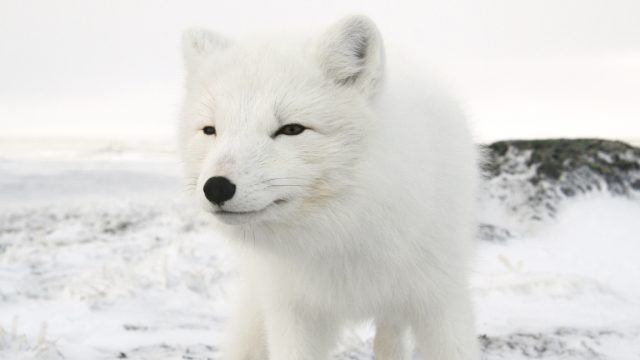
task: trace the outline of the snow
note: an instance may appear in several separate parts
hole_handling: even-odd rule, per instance
[[[84,152],[81,156],[62,155],[15,157],[5,154],[0,160],[0,359],[217,359],[221,330],[228,313],[230,285],[234,277],[234,255],[208,225],[207,217],[189,206],[179,179],[179,167],[166,152],[158,156],[130,155],[132,151],[110,148],[105,151]],[[640,245],[640,202],[595,192],[564,201],[555,216],[530,229],[515,216],[500,223],[515,225],[510,237],[499,241],[480,241],[472,278],[473,299],[477,310],[478,328],[486,359],[638,359],[640,355]],[[370,323],[347,330],[335,356],[339,359],[372,359]],[[508,213],[497,211],[485,215],[504,218]]]
[[[491,344],[487,349],[488,358],[526,358],[525,353],[536,354],[543,358],[575,358],[636,359],[640,354],[640,287],[637,280],[640,273],[637,257],[640,252],[640,223],[640,204],[624,199],[598,195],[580,199],[564,204],[557,219],[536,232],[525,237],[513,239],[506,243],[482,243],[474,276],[473,287],[478,313],[479,331],[491,337],[494,343],[513,341],[517,344],[513,350],[508,346]],[[504,350],[510,350],[510,356],[504,355]],[[536,346],[546,351],[537,351]]]

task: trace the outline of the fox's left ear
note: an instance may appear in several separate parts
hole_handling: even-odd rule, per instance
[[[187,70],[189,72],[193,71],[208,56],[227,49],[231,47],[232,41],[223,36],[205,29],[197,28],[192,28],[183,32],[182,41],[183,55]]]
[[[338,85],[357,87],[366,97],[373,97],[381,84],[384,73],[384,53],[381,35],[372,20],[365,16],[358,15],[345,18],[333,25],[321,38],[318,47],[318,56],[322,67],[326,75]]]

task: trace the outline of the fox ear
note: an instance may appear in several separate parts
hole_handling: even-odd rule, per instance
[[[382,81],[384,70],[384,53],[382,39],[375,24],[367,16],[351,16],[341,20],[332,26],[320,39],[318,50],[319,59],[326,76],[341,86],[356,86],[367,96],[373,96]]]
[[[182,41],[183,54],[185,63],[188,71],[190,71],[197,67],[203,59],[207,56],[226,49],[231,46],[231,41],[223,36],[205,29],[197,28],[192,28],[183,32]]]

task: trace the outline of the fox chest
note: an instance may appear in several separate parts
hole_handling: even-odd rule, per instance
[[[394,302],[395,298],[403,291],[401,284],[394,280],[395,276],[390,271],[389,266],[358,260],[341,259],[337,261],[329,258],[324,261],[313,261],[313,263],[299,263],[286,265],[280,264],[262,273],[264,283],[263,291],[273,292],[279,297],[288,302],[316,309],[323,312],[342,313],[356,317],[365,317],[374,314],[377,308]]]

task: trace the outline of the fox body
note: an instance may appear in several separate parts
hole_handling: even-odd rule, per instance
[[[364,16],[352,16],[339,21],[320,35],[304,39],[271,39],[235,41],[206,30],[187,30],[183,42],[187,70],[185,99],[179,127],[180,148],[195,201],[211,214],[217,230],[228,237],[239,253],[240,284],[236,306],[227,326],[227,338],[222,346],[224,360],[270,359],[275,360],[326,359],[337,341],[342,327],[349,322],[374,318],[376,326],[374,349],[377,359],[410,359],[410,335],[426,359],[477,359],[478,352],[467,284],[467,271],[475,225],[475,209],[478,172],[474,146],[463,115],[457,104],[429,80],[415,74],[384,71],[395,59],[385,59],[382,38],[373,22]]]

